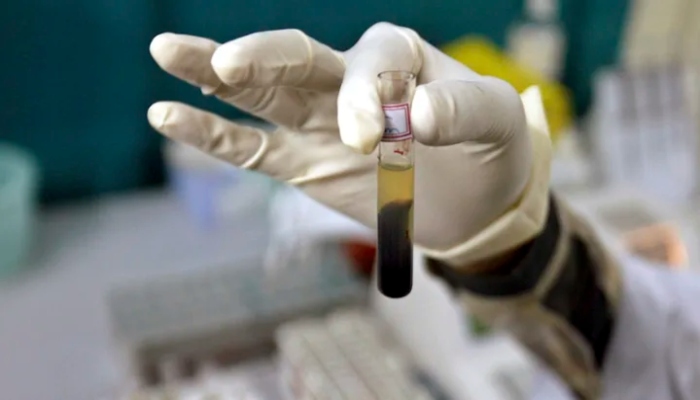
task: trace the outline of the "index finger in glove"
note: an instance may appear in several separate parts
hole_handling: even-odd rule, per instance
[[[311,108],[318,106],[312,101],[299,101],[299,95],[294,88],[272,87],[257,89],[230,87],[221,81],[212,67],[211,62],[213,56],[220,45],[209,39],[193,36],[169,33],[165,33],[154,37],[150,47],[150,51],[154,59],[162,69],[174,76],[202,89],[203,93],[207,95],[215,95],[222,100],[250,113],[280,125],[294,127],[299,126],[304,123],[303,118],[309,114]]]
[[[422,64],[421,40],[415,32],[386,23],[381,23],[373,26],[363,35],[356,45],[345,53],[346,69],[338,100],[338,122],[342,141],[347,145],[364,154],[370,154],[380,141],[384,126],[384,117],[377,88],[377,75],[384,71],[401,70],[416,74],[420,71]]]

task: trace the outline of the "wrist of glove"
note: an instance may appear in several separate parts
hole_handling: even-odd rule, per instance
[[[515,250],[538,235],[544,227],[549,205],[549,186],[551,155],[551,144],[548,127],[539,90],[535,86],[525,91],[521,96],[525,111],[529,137],[532,143],[534,161],[527,184],[517,202],[485,228],[461,244],[445,250],[421,249],[425,256],[441,261],[460,270],[468,271],[474,264]],[[499,263],[494,263],[497,268]]]

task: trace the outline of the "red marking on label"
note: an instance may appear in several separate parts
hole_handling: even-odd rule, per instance
[[[405,155],[405,152],[399,149],[395,149],[394,152],[395,153],[401,155]]]

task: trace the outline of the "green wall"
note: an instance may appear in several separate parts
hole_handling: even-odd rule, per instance
[[[146,125],[145,112],[151,102],[160,99],[179,99],[234,117],[241,115],[211,99],[202,98],[198,91],[160,72],[148,55],[148,43],[157,32],[168,31],[208,36],[223,41],[260,30],[296,27],[337,48],[348,48],[372,23],[384,20],[416,28],[428,41],[440,44],[468,33],[487,35],[502,45],[506,28],[520,14],[520,0],[486,0],[444,1],[432,6],[427,2],[357,0],[353,2],[306,1],[168,0],[27,0],[3,2],[0,11],[0,140],[9,140],[29,148],[39,157],[43,172],[43,200],[55,201],[135,188],[160,182],[163,174],[159,151],[161,138]],[[579,112],[585,111],[588,102],[590,77],[595,68],[615,61],[620,29],[626,7],[625,0],[564,0],[562,14],[571,37],[572,50],[569,55],[565,82],[574,89]]]

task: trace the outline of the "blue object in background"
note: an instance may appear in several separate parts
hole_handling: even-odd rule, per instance
[[[216,197],[219,191],[224,190],[228,187],[237,185],[240,181],[240,177],[235,174],[234,171],[218,171],[218,173],[213,173],[210,171],[190,171],[174,168],[168,175],[169,181],[178,197],[185,205],[190,213],[201,228],[208,230],[216,228],[217,224],[221,224],[221,219],[217,212],[216,203]]]
[[[188,0],[27,0],[1,2],[0,7],[0,47],[3,55],[0,67],[0,138],[20,144],[35,153],[44,173],[42,200],[56,201],[136,188],[163,182],[164,172],[160,151],[162,140],[147,124],[145,116],[148,105],[157,100],[180,100],[234,118],[243,117],[241,113],[213,99],[202,98],[200,91],[160,71],[147,52],[151,38],[163,31],[203,35],[223,42],[259,30],[299,28],[320,41],[339,49],[349,48],[367,28],[377,21],[388,21],[414,28],[429,41],[438,45],[470,33],[481,34],[503,45],[506,30],[522,11],[522,0],[444,0],[438,3],[392,0],[385,2],[362,0],[351,2],[308,0],[302,2],[219,0],[200,1]],[[590,96],[590,78],[597,68],[614,62],[628,0],[562,0],[562,16],[571,41],[564,81],[574,90],[578,112],[585,112]]]
[[[245,224],[245,220],[254,217],[259,221],[267,217],[270,201],[277,186],[273,180],[259,173],[241,169],[213,158],[192,147],[171,141],[166,143],[164,152],[168,182],[185,209],[201,230],[212,231]]]
[[[35,159],[28,153],[16,147],[0,144],[0,277],[5,276],[19,269],[23,264],[31,246],[33,234],[33,226],[35,213],[38,172]]]

